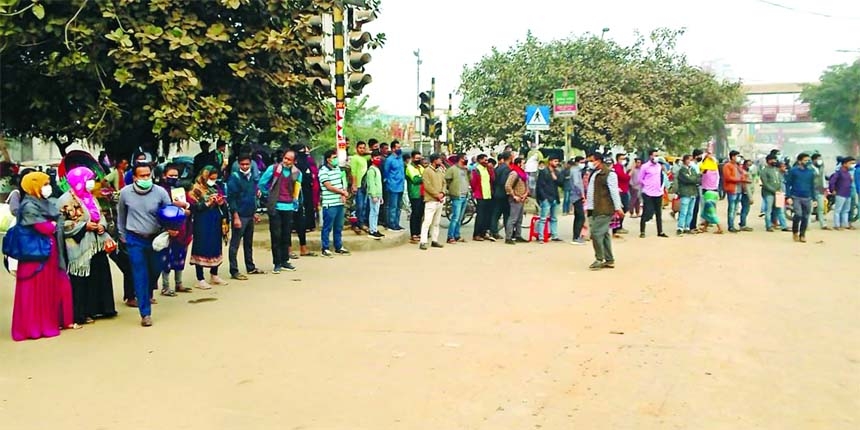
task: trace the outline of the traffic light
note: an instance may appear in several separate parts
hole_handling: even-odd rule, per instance
[[[307,52],[304,62],[306,70],[306,79],[309,85],[313,86],[323,97],[333,97],[331,67],[328,56],[327,56],[329,41],[326,36],[325,25],[327,21],[324,14],[319,14],[310,17],[307,22],[307,30],[304,35]]]
[[[441,120],[437,119],[433,124],[433,131],[432,133],[434,138],[438,139],[442,136],[443,132],[443,124]]]
[[[368,43],[372,41],[372,37],[370,33],[361,31],[362,25],[372,21],[376,18],[375,12],[365,9],[351,7],[347,9],[347,31],[345,36],[347,41],[346,48],[348,53],[347,58],[349,69],[347,75],[346,81],[350,96],[356,96],[361,94],[364,87],[373,81],[371,75],[365,73],[365,66],[370,62],[372,58],[370,54],[362,51],[366,48]]]
[[[429,92],[423,92],[419,94],[419,101],[420,99],[419,107],[421,115],[428,118],[432,116],[431,97]]]

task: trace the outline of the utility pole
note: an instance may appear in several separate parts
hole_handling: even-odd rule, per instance
[[[440,143],[436,135],[435,111],[435,76],[431,80],[430,103],[430,135],[432,140],[433,146],[433,152],[438,153],[440,150]]]
[[[453,131],[452,114],[453,110],[452,105],[452,93],[448,93],[448,105],[447,118],[446,125],[447,123],[446,138],[449,155],[453,154]]]
[[[335,67],[336,131],[336,140],[338,161],[341,166],[345,166],[347,158],[347,148],[346,141],[343,129],[345,118],[345,74],[344,51],[344,9],[342,4],[335,2],[333,6],[333,32]]]
[[[421,92],[420,87],[420,69],[422,62],[420,55],[420,48],[412,52],[416,58],[416,94],[419,94]],[[419,98],[419,105],[421,102]]]

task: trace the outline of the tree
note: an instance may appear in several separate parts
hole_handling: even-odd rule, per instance
[[[725,114],[744,101],[739,82],[721,82],[710,73],[689,65],[685,57],[675,51],[676,40],[683,34],[682,30],[657,29],[647,40],[641,35],[632,46],[624,46],[589,35],[543,43],[528,32],[525,40],[504,52],[495,48],[475,65],[465,67],[461,77],[461,114],[454,119],[458,141],[466,146],[477,146],[488,140],[505,140],[518,142],[524,137],[524,106],[531,104],[551,104],[552,90],[572,86],[577,87],[580,101],[578,116],[572,120],[575,147],[586,148],[607,144],[616,144],[635,149],[657,146],[678,153],[700,144],[723,127]],[[564,144],[564,121],[554,120],[550,132],[542,132],[541,140],[559,146]]]
[[[307,83],[304,59],[307,49],[305,39],[311,16],[332,6],[333,0],[31,0],[0,0],[0,28],[3,84],[1,104],[7,106],[0,127],[12,134],[29,134],[48,137],[61,146],[83,137],[96,144],[107,144],[118,153],[140,146],[155,149],[158,142],[169,144],[189,139],[211,138],[234,139],[254,130],[262,131],[263,139],[311,137],[327,123],[324,99]]]
[[[354,151],[354,144],[360,141],[366,142],[372,138],[382,141],[386,141],[393,138],[391,130],[377,118],[378,106],[368,106],[368,96],[363,96],[348,103],[344,120],[346,127],[345,133],[353,146],[347,150]],[[326,103],[325,116],[331,119],[330,123],[311,139],[312,152],[319,154],[336,147],[336,133],[334,121],[334,104]]]
[[[801,95],[802,99],[810,105],[810,113],[814,119],[825,124],[827,131],[847,148],[850,145],[860,143],[860,59],[851,64],[831,66],[821,76],[819,84],[806,86]]]

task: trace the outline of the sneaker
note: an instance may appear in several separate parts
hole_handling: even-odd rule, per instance
[[[281,270],[292,272],[296,271],[296,269],[291,263],[287,262],[281,268]]]
[[[677,230],[676,231],[676,236],[683,236],[684,233],[683,230],[679,229]]]
[[[510,239],[506,239],[505,242],[505,244],[514,245],[516,244],[516,241]]]
[[[426,243],[420,243],[419,245],[419,249],[422,250],[427,250],[428,248]]]
[[[600,261],[594,261],[589,267],[590,270],[599,270],[603,268],[604,266],[604,262]]]
[[[335,250],[335,254],[337,254],[343,256],[347,256],[351,255],[350,251],[344,248],[340,248],[340,249]]]
[[[746,226],[742,226],[744,227],[741,227],[741,231],[746,232],[750,232],[755,231],[750,227]]]
[[[824,226],[820,229],[827,231],[831,230],[830,227],[826,226]]]
[[[442,248],[445,246],[437,242],[432,242],[431,245],[431,247],[436,248]]]
[[[766,228],[766,232],[773,232],[776,231],[772,228]]]
[[[210,277],[210,284],[215,285],[228,285],[228,282],[224,281],[223,279],[216,275],[214,275]]]
[[[643,232],[644,233],[640,233],[639,237],[641,238],[645,238],[646,236],[647,235]]]
[[[613,269],[615,268],[614,261],[607,261],[603,263],[603,268]]]
[[[325,249],[321,251],[321,255],[324,257],[333,257],[333,255],[331,251],[327,249]]]
[[[485,234],[483,238],[488,241],[493,242],[497,241],[496,240],[492,235],[489,234]]]
[[[208,290],[212,289],[212,287],[207,281],[203,280],[199,280],[195,286],[196,286],[196,288],[204,290]]]
[[[368,237],[375,240],[380,240],[383,236],[377,232],[372,232],[368,234]]]
[[[521,237],[518,237],[514,239],[514,240],[519,243],[526,243],[529,241]]]
[[[396,232],[402,231],[405,229],[401,227],[393,227],[388,229],[391,231],[395,231]]]
[[[273,274],[280,274],[281,272],[281,267],[276,265],[272,271]]]
[[[659,237],[664,238],[668,238],[669,236],[667,234],[663,233],[659,233],[658,236]]]
[[[243,281],[248,280],[248,279],[247,275],[239,273],[236,273],[231,275],[231,279],[232,279]]]
[[[627,234],[630,232],[627,230],[622,228],[622,229],[617,230],[617,232],[615,233],[622,234]]]
[[[799,235],[799,242],[804,243],[806,243],[807,242],[805,236],[801,235],[800,237]]]
[[[146,327],[151,327],[153,323],[152,318],[151,316],[147,315],[148,316],[143,316],[141,319],[141,326]]]
[[[793,241],[795,242],[799,242],[800,240],[799,234],[795,233],[793,235]]]
[[[583,239],[579,238],[580,239],[576,239],[570,242],[573,245],[585,245],[586,242]]]
[[[793,231],[789,228],[784,228],[780,230],[783,232],[789,232]]]
[[[502,238],[504,237],[497,233],[495,233],[490,236],[494,238],[494,239],[499,240],[504,239]]]
[[[554,237],[550,239],[552,242],[562,242],[563,240],[557,237]]]

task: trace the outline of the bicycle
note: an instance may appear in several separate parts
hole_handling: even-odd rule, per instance
[[[467,196],[467,199],[463,215],[462,216],[461,225],[465,225],[471,222],[476,213],[477,203],[471,193]],[[451,219],[451,199],[446,199],[445,203],[443,207],[443,216],[447,219],[450,225]]]

